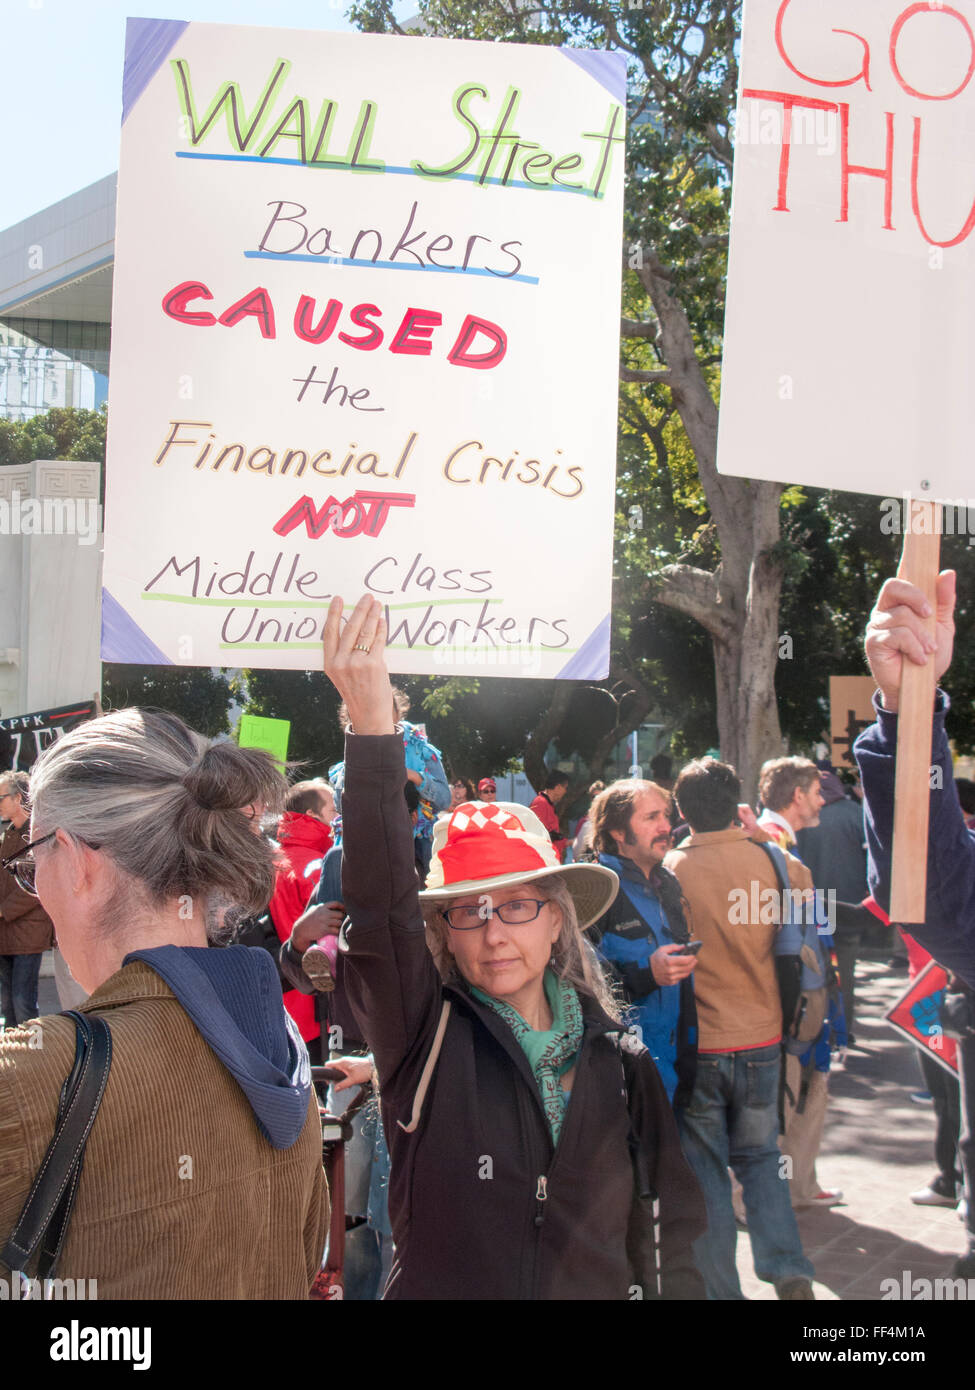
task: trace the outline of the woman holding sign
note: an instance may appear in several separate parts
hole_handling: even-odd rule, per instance
[[[645,1048],[622,1025],[581,929],[600,915],[617,895],[616,875],[596,864],[559,866],[545,830],[524,807],[470,802],[439,818],[427,890],[418,893],[410,827],[403,801],[404,757],[385,660],[386,631],[378,601],[364,596],[343,626],[341,598],[332,601],[324,634],[325,669],[344,699],[352,722],[347,734],[343,898],[347,912],[345,980],[349,999],[375,1057],[391,1160],[389,1207],[396,1252],[386,1297],[411,1299],[703,1298],[690,1246],[705,1224],[703,1200],[685,1161],[663,1085]]]

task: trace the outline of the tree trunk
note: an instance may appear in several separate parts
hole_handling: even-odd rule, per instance
[[[781,754],[782,743],[774,685],[778,648],[778,616],[783,569],[774,549],[780,540],[779,509],[782,485],[719,474],[716,468],[718,410],[698,359],[688,318],[670,288],[670,276],[653,256],[638,273],[650,298],[659,323],[661,353],[669,369],[668,385],[696,457],[701,481],[720,540],[721,562],[714,574],[686,565],[667,566],[655,580],[657,601],[696,618],[711,634],[715,660],[717,717],[722,758],[736,766],[746,798],[753,800],[761,762]]]
[[[597,742],[589,761],[590,782],[602,778],[606,762],[614,747],[637,729],[645,720],[651,709],[653,701],[649,689],[636,673],[615,660],[610,666],[610,676],[613,681],[626,687],[621,696],[616,697],[618,704],[627,691],[635,697],[629,703],[626,717],[615,722],[613,728],[607,731]]]
[[[779,651],[778,617],[783,568],[771,550],[779,536],[779,485],[765,483],[752,485],[756,493],[750,518],[742,517],[743,525],[729,536],[721,535],[722,554],[738,550],[732,568],[746,575],[743,596],[740,589],[726,595],[736,619],[730,640],[714,639],[718,725],[722,759],[734,765],[741,779],[744,798],[754,802],[760,767],[765,760],[782,755],[783,749],[774,684]],[[750,535],[746,527],[749,518],[752,524]]]
[[[646,718],[652,707],[652,695],[638,674],[618,662],[613,661],[610,668],[610,677],[614,684],[611,693],[618,707],[628,693],[634,697],[628,701],[626,718],[617,718],[612,727],[597,741],[589,761],[589,776],[584,782],[571,782],[558,814],[563,831],[567,833],[568,810],[593,781],[602,777],[606,762],[614,747],[633,732]],[[551,739],[557,735],[576,687],[568,682],[560,682],[551,704],[532,732],[527,745],[524,759],[525,773],[534,788],[540,791],[547,773],[543,760],[544,751]]]
[[[527,740],[524,756],[525,774],[536,792],[542,791],[548,770],[544,762],[544,755],[549,743],[559,730],[575,688],[573,684],[567,681],[556,682],[551,703],[538,722]]]

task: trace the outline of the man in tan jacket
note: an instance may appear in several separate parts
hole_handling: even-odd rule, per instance
[[[52,922],[37,898],[26,894],[8,872],[0,874],[0,1016],[8,1027],[27,1022],[38,1015],[37,992],[42,953],[54,945],[54,934]],[[0,861],[16,855],[26,847],[29,813],[26,804],[29,781],[27,774],[22,772],[0,773],[0,818],[9,822],[0,842]]]
[[[741,785],[733,768],[710,757],[684,767],[675,785],[675,798],[693,833],[664,862],[681,883],[691,937],[702,942],[695,978],[699,1031],[698,1067],[693,1095],[678,1116],[685,1154],[704,1192],[708,1209],[709,1231],[695,1243],[695,1256],[711,1300],[742,1299],[735,1261],[736,1233],[728,1165],[742,1183],[757,1277],[774,1284],[780,1299],[812,1299],[813,1268],[803,1252],[777,1144],[782,1019],[774,956],[779,891],[774,866],[762,847],[736,822]],[[795,889],[812,886],[807,870],[790,858],[790,881]]]

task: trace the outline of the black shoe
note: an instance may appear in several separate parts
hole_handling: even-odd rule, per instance
[[[951,1274],[953,1278],[975,1279],[975,1250],[970,1250],[967,1254],[956,1261],[952,1268]]]
[[[775,1282],[776,1297],[783,1301],[815,1300],[812,1284],[808,1278],[794,1276]]]

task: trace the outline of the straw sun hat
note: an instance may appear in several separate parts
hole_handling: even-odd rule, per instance
[[[525,806],[504,802],[488,803],[476,801],[464,803],[451,812],[441,815],[434,827],[432,858],[425,889],[418,895],[423,903],[445,903],[454,898],[530,882],[557,875],[562,877],[574,901],[580,929],[599,919],[615,899],[620,885],[615,872],[596,863],[560,864],[549,834],[537,816]]]

